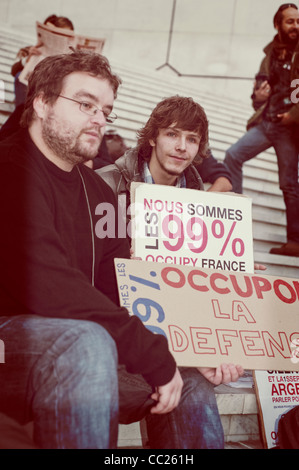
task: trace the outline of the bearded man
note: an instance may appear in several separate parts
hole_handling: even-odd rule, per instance
[[[292,103],[292,86],[299,77],[299,14],[297,5],[288,3],[280,6],[273,19],[274,26],[278,32],[271,43],[266,46],[264,50],[266,55],[257,74],[252,97],[252,103],[256,113],[248,120],[247,128],[248,132],[236,143],[228,149],[224,161],[231,173],[234,192],[242,193],[242,167],[245,162],[253,158],[260,153],[273,146],[277,157],[279,176],[279,184],[282,191],[286,208],[287,234],[287,242],[281,246],[271,248],[270,253],[274,254],[299,257],[299,195],[298,172],[298,141],[299,103]]]
[[[147,330],[141,321],[119,305],[114,266],[114,258],[130,257],[129,246],[126,239],[107,237],[103,239],[94,236],[97,220],[95,208],[101,202],[116,205],[112,190],[84,163],[96,157],[107,125],[117,118],[112,111],[120,80],[111,70],[109,62],[102,55],[77,51],[73,53],[48,57],[38,64],[29,80],[27,97],[22,118],[22,129],[0,144],[0,215],[2,222],[0,237],[0,262],[1,266],[0,295],[0,335],[5,347],[5,362],[0,369],[0,412],[21,424],[34,421],[34,444],[41,449],[116,448],[119,412],[117,371],[119,363],[132,373],[142,374],[150,388],[150,412],[160,414],[169,413],[177,406],[180,399],[183,382],[168,347],[166,339]]]

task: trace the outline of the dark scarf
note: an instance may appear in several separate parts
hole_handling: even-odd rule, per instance
[[[275,57],[280,60],[290,60],[292,56],[297,45],[298,44],[294,44],[282,43],[279,38],[278,34],[274,37],[273,44],[273,51],[274,57]]]

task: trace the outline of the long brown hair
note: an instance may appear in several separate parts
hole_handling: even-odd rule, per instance
[[[174,123],[179,129],[195,132],[199,134],[201,138],[198,153],[195,159],[195,162],[207,157],[208,145],[208,121],[204,109],[190,97],[182,97],[178,95],[163,99],[155,108],[152,112],[150,117],[145,126],[137,132],[139,154],[143,159],[148,161],[150,159],[152,148],[149,142],[151,140],[156,140],[160,129],[165,129]]]

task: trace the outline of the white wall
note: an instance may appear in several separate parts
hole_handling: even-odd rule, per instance
[[[169,60],[169,64],[182,74],[182,80],[192,81],[195,85],[216,90],[218,94],[226,94],[249,102],[252,85],[252,80],[247,80],[188,78],[183,75],[207,75],[230,77],[253,77],[257,71],[262,55],[262,49],[275,35],[272,20],[277,9],[283,2],[279,0],[176,0],[176,6]],[[175,0],[50,0],[0,0],[0,24],[35,36],[35,20],[42,21],[51,13],[68,17],[73,21],[76,32],[93,36],[107,38],[103,53],[110,59],[118,62],[156,69],[166,63],[171,17]],[[163,67],[158,73],[174,73],[170,67]]]

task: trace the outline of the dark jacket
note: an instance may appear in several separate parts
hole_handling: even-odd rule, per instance
[[[247,123],[247,130],[260,122],[261,122],[263,113],[267,105],[268,100],[260,104],[255,101],[253,92],[252,96],[253,100],[252,102],[255,112],[250,118]],[[258,75],[264,75],[269,76],[270,72],[271,59],[274,45],[274,40],[264,48],[265,56],[261,63]],[[299,41],[293,53],[292,59],[291,72],[291,76],[290,85],[293,80],[299,78]],[[293,105],[289,111],[295,122],[299,125],[299,103]]]
[[[220,177],[228,179],[231,184],[232,182],[232,178],[230,172],[224,163],[217,160],[213,155],[210,148],[207,153],[207,158],[203,158],[201,162],[195,164],[195,167],[199,174],[204,184],[205,183],[210,183],[212,184]]]
[[[106,182],[111,188],[116,195],[124,194],[129,195],[130,189],[130,184],[133,182],[144,182],[140,169],[140,159],[138,156],[138,147],[130,149],[121,157],[114,164],[106,166],[96,171]],[[190,165],[185,171],[186,183],[187,188],[194,189],[204,190],[204,186],[201,178],[198,172],[194,166]]]
[[[175,362],[168,349],[167,341],[162,335],[155,335],[146,329],[138,317],[129,315],[126,309],[119,306],[114,267],[114,258],[126,258],[130,256],[128,243],[125,238],[101,238],[95,235],[93,248],[92,237],[100,217],[96,213],[96,207],[102,202],[109,203],[113,213],[117,217],[115,196],[103,180],[92,170],[83,165],[76,167],[70,172],[63,171],[47,159],[36,147],[26,131],[22,130],[0,143],[0,214],[1,220],[0,243],[0,309],[2,315],[9,316],[26,314],[93,321],[105,327],[116,342],[120,362],[126,365],[129,372],[142,374],[151,385],[163,385],[170,381],[175,371]],[[90,208],[90,216],[84,188],[78,168],[84,180]],[[117,224],[113,214],[108,222]],[[94,273],[94,287],[92,283],[92,273]]]

